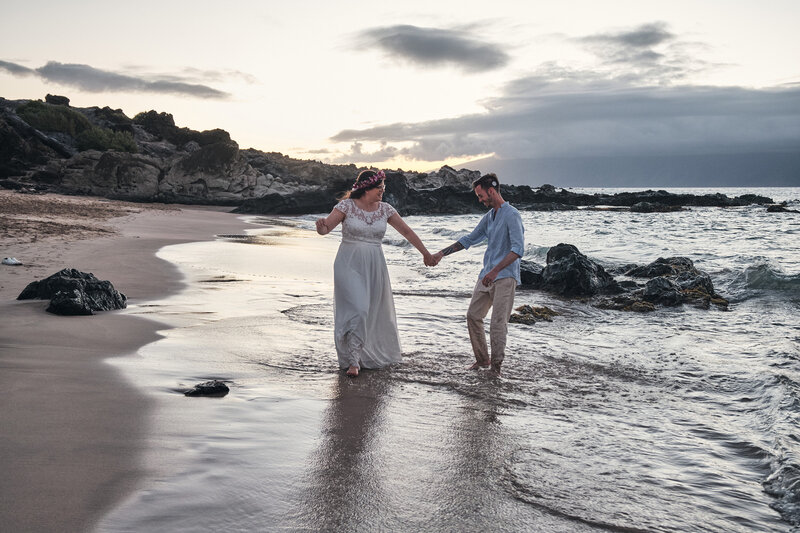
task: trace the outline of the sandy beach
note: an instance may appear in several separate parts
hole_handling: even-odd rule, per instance
[[[734,305],[727,311],[687,307],[642,314],[609,311],[539,291],[518,290],[517,304],[545,305],[560,313],[553,321],[511,325],[504,376],[464,370],[473,359],[463,319],[483,250],[467,250],[435,270],[424,266],[417,251],[391,230],[382,243],[392,283],[403,352],[402,364],[349,379],[338,369],[333,338],[333,264],[340,238],[316,235],[313,216],[240,218],[220,208],[132,204],[87,198],[25,195],[0,191],[1,255],[17,257],[25,266],[0,266],[0,384],[6,392],[2,413],[0,519],[8,531],[94,531],[101,533],[228,531],[695,531],[782,531],[795,526],[797,366],[797,331],[796,218],[775,219],[758,207],[735,210],[697,210],[655,215],[594,212],[524,213],[528,256],[541,263],[551,244],[568,241],[594,258],[610,258],[616,263],[648,264],[670,242],[669,254],[695,258]],[[25,284],[70,266],[109,280],[130,299],[128,309],[89,317],[57,317],[44,312],[46,302],[14,300]],[[441,248],[478,220],[475,216],[406,217],[427,245]],[[232,391],[222,398],[186,398],[183,390],[208,379],[225,379]],[[766,309],[774,318],[769,328],[762,324]]]
[[[4,406],[0,413],[0,467],[4,474],[0,479],[0,522],[6,531],[86,531],[136,484],[143,469],[140,463],[150,401],[104,359],[129,353],[158,338],[158,322],[111,311],[88,317],[60,317],[45,312],[45,301],[16,301],[17,296],[27,284],[68,267],[95,274],[100,279],[108,280],[134,304],[172,294],[181,288],[181,276],[175,267],[154,255],[162,247],[171,244],[212,239],[215,233],[240,231],[245,224],[227,208],[204,207],[192,208],[155,204],[138,204],[91,198],[51,195],[28,195],[0,190],[0,255],[21,260],[22,266],[0,266],[0,387],[4,392]]]

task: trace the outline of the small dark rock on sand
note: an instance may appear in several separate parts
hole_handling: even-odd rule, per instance
[[[191,389],[184,392],[185,396],[210,396],[219,397],[227,395],[230,389],[223,381],[217,380],[211,380],[196,385]]]

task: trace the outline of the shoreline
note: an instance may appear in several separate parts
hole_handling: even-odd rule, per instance
[[[125,312],[108,312],[89,317],[61,317],[44,312],[47,301],[16,301],[16,297],[29,282],[46,277],[63,268],[76,268],[112,282],[132,306],[179,292],[185,284],[178,268],[155,255],[161,248],[172,244],[211,240],[219,233],[242,231],[247,224],[226,208],[134,204],[91,198],[54,195],[33,196],[1,191],[0,214],[5,226],[0,242],[3,257],[17,257],[24,266],[3,266],[0,270],[0,312],[5,317],[0,325],[0,387],[6,394],[6,406],[0,413],[2,467],[0,521],[12,531],[87,531],[134,489],[146,471],[141,459],[146,447],[153,401],[106,359],[133,354],[141,347],[162,337],[158,332],[166,326],[155,319],[131,316]]]

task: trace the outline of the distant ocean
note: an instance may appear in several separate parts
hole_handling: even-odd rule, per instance
[[[482,261],[483,246],[449,256],[436,268],[425,268],[418,253],[390,228],[383,245],[391,275],[405,360],[401,365],[347,380],[337,368],[332,329],[332,269],[340,232],[322,238],[313,231],[315,217],[249,217],[255,224],[245,234],[165,248],[158,255],[178,266],[186,276],[187,290],[163,301],[142,303],[127,312],[165,321],[164,338],[113,364],[158,400],[152,423],[152,447],[143,461],[151,473],[132,497],[103,519],[99,531],[521,531],[793,531],[800,521],[800,213],[767,213],[764,205],[735,208],[691,208],[680,212],[647,214],[612,211],[523,212],[526,234],[525,258],[543,265],[549,247],[568,242],[601,265],[647,264],[660,257],[685,256],[710,275],[717,291],[731,302],[728,311],[681,306],[644,314],[602,310],[580,300],[566,300],[538,291],[518,291],[515,304],[545,305],[561,313],[550,322],[510,326],[504,376],[463,370],[473,360],[463,317]],[[432,252],[446,246],[475,226],[480,215],[406,217]],[[762,194],[800,211],[800,188],[672,189],[689,193]],[[229,380],[232,392],[223,399],[184,398],[179,391],[211,377]],[[618,192],[622,189],[571,189],[582,192]]]

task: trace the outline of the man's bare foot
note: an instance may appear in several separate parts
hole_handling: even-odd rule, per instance
[[[499,376],[500,374],[501,376],[501,363],[494,363],[492,364],[491,365],[491,371]]]
[[[359,367],[355,366],[350,366],[345,374],[350,377],[357,377],[359,374]]]
[[[483,368],[487,368],[491,365],[487,364],[483,364],[476,362],[470,366],[469,365],[468,370],[477,370]]]

